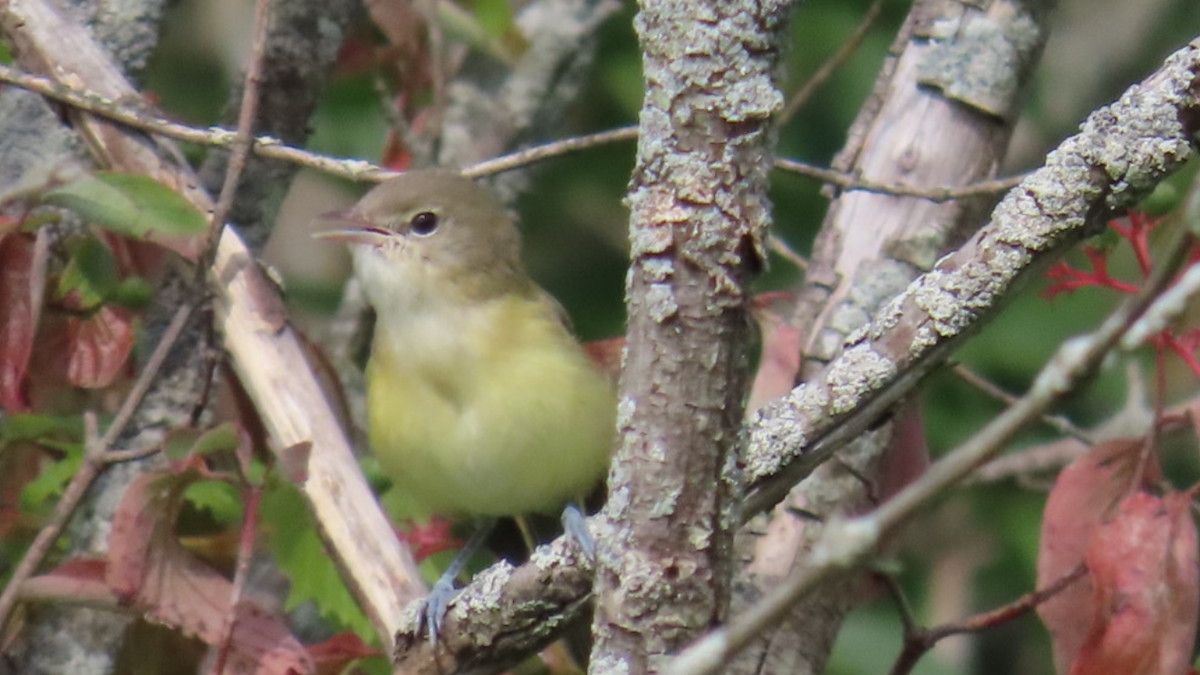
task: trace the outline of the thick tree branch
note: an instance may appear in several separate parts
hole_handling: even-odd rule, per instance
[[[1200,38],[1172,56],[1162,69],[1125,93],[1117,104],[1097,111],[1084,126],[1082,133],[1069,139],[1048,157],[1047,166],[1030,177],[996,209],[988,226],[977,237],[910,286],[908,291],[884,312],[884,319],[860,332],[873,342],[921,348],[904,363],[915,371],[875,373],[853,348],[831,362],[828,371],[842,378],[857,371],[859,380],[879,391],[890,385],[890,399],[883,404],[864,396],[835,399],[840,407],[835,422],[858,424],[856,432],[831,434],[832,422],[820,426],[787,406],[797,392],[773,405],[770,413],[749,423],[757,453],[771,447],[771,429],[782,429],[780,449],[801,422],[827,434],[818,441],[780,456],[776,469],[782,471],[798,449],[832,452],[870,423],[897,398],[907,392],[950,350],[938,351],[941,340],[954,340],[987,316],[987,310],[1000,302],[997,292],[1011,292],[1015,279],[1014,267],[1033,266],[1025,274],[1033,274],[1069,245],[1097,227],[1103,212],[1129,203],[1179,167],[1189,154],[1189,144],[1200,118]],[[940,338],[922,306],[936,307],[930,299],[958,295],[949,283],[968,273],[987,274],[998,256],[1013,263],[984,296],[960,294],[973,312],[936,314],[947,335]],[[758,465],[758,499],[743,507],[744,518],[772,505],[775,488],[785,492],[790,484],[774,485],[792,478],[775,478]],[[488,575],[465,587],[455,599],[455,605],[472,606],[495,600],[496,580]],[[509,583],[503,596],[504,606],[514,608],[542,599],[540,584],[520,585]],[[587,588],[591,570],[566,564],[548,582],[560,588]],[[501,638],[517,639],[510,631],[475,636],[474,649],[481,649]],[[546,617],[557,617],[584,598],[573,596],[562,601],[558,610],[539,604]],[[1114,153],[1122,160],[1112,164],[1113,175],[1091,169],[1092,164]],[[452,631],[463,618],[452,608],[444,630]],[[589,520],[597,533],[609,530],[603,515]],[[918,331],[898,313],[902,310],[922,319]],[[841,392],[827,375],[820,391]],[[511,573],[529,578],[535,573],[525,565]],[[568,544],[557,541],[552,550],[565,550]],[[1113,128],[1119,118],[1126,132]],[[1045,209],[1036,208],[1035,195]],[[948,322],[953,316],[964,323]],[[944,287],[946,296],[934,291]]]
[[[769,120],[783,105],[774,77],[790,2],[690,2],[683,0],[644,0],[635,23],[642,47],[646,92],[641,113],[637,163],[630,195],[632,258],[627,288],[628,328],[619,409],[622,440],[610,473],[606,528],[598,530],[597,607],[593,628],[592,674],[657,672],[660,660],[706,627],[724,619],[730,592],[732,536],[739,493],[734,467],[747,378],[749,276],[761,265],[769,216],[765,178],[770,167]]]
[[[1049,155],[1046,164],[1005,197],[985,228],[884,308],[877,320],[852,336],[842,353],[817,378],[762,409],[751,423],[747,462],[748,494],[745,508],[748,515],[772,506],[797,482],[849,440],[860,435],[969,335],[1021,282],[1038,273],[1067,248],[1102,227],[1108,214],[1133,204],[1188,158],[1200,119],[1200,40],[1196,40],[1171,56],[1157,73],[1126,91],[1118,101],[1092,114],[1077,133]]]
[[[984,9],[945,0],[922,0],[914,4],[901,34],[909,38],[875,89],[881,93],[878,104],[868,107],[854,126],[863,130],[862,144],[845,152],[853,161],[846,171],[861,184],[907,184],[916,189],[969,185],[992,178],[1008,145],[1017,107],[1023,99],[1044,40],[1045,3],[1001,0]],[[995,202],[989,194],[938,202],[914,196],[877,193],[854,189],[838,190],[818,235],[792,323],[801,332],[801,381],[814,375],[839,352],[846,336],[860,327],[983,220],[984,211]],[[826,520],[794,518],[795,510],[829,516],[866,510],[882,497],[879,486],[899,484],[901,475],[917,475],[925,460],[919,433],[900,434],[891,423],[861,435],[839,451],[836,462],[826,462],[777,506],[764,536],[756,538],[752,559],[738,578],[735,608],[749,607],[809,556]],[[763,634],[729,669],[735,673],[822,672],[845,615],[861,596],[856,578],[824,586],[791,609],[785,621]],[[917,426],[918,407],[905,406],[898,424]],[[953,89],[961,71],[972,71],[970,93]]]
[[[1141,292],[1108,317],[1095,332],[1063,343],[1038,375],[1028,393],[961,446],[931,467],[929,471],[872,513],[851,518],[837,518],[828,524],[811,557],[768,596],[742,616],[689,647],[666,668],[667,675],[706,675],[720,671],[728,660],[758,637],[763,629],[777,623],[792,605],[820,587],[859,568],[884,539],[894,534],[920,510],[1003,449],[1019,431],[1092,374],[1118,343],[1138,334],[1138,321],[1156,315],[1173,315],[1180,310],[1178,299],[1165,292],[1186,259],[1192,240],[1189,234],[1172,242],[1169,259],[1157,270]],[[1193,268],[1184,278],[1182,296],[1200,289],[1200,268]]]

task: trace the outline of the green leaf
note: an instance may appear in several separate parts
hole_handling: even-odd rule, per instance
[[[44,195],[46,202],[72,210],[90,222],[114,232],[142,239],[150,238],[155,232],[170,235],[192,235],[204,232],[207,227],[207,218],[180,195],[159,181],[141,175],[104,172],[97,172],[51,190]]]
[[[304,499],[297,488],[283,480],[273,480],[264,494],[261,510],[262,521],[268,534],[266,538],[270,549],[281,569],[292,581],[288,599],[285,606],[288,611],[309,600],[315,602],[324,618],[337,628],[350,629],[363,636],[373,636],[371,625],[345,586],[332,559],[326,554]]]
[[[489,34],[488,30],[478,21],[477,17],[452,3],[437,3],[439,22],[448,34],[477,50],[507,65],[515,62],[523,46],[519,49],[513,48],[504,41]]]
[[[116,260],[109,248],[96,237],[84,236],[73,242],[70,252],[70,258],[59,280],[57,298],[62,299],[74,292],[78,294],[78,309],[91,310],[102,304],[114,290],[118,283]]]
[[[508,32],[515,29],[512,6],[509,0],[476,0],[473,5],[474,15],[481,28],[495,39],[503,39]]]
[[[21,441],[28,441],[41,444],[51,443],[51,447],[61,448],[64,444],[60,441],[67,441],[66,445],[82,443],[84,429],[82,419],[77,416],[55,416],[31,414],[14,414],[3,418],[0,428],[0,446]]]
[[[224,423],[203,433],[194,443],[191,452],[197,455],[208,455],[221,452],[235,452],[241,444],[241,437],[238,431],[238,427],[233,423]]]
[[[112,290],[110,297],[110,301],[119,306],[136,311],[146,308],[153,296],[153,288],[148,281],[140,277],[130,277],[120,281]]]
[[[82,444],[66,447],[67,453],[63,459],[46,465],[37,478],[27,484],[23,489],[20,496],[20,507],[23,512],[36,513],[50,508],[55,497],[60,494],[67,484],[79,469],[83,459],[83,448]]]
[[[188,486],[184,493],[184,498],[199,510],[207,511],[217,522],[226,525],[239,522],[242,516],[242,506],[240,492],[235,486],[225,481],[211,480],[202,480]]]

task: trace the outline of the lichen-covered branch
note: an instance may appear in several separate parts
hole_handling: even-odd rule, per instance
[[[606,527],[597,529],[598,555],[591,673],[653,673],[663,657],[724,617],[728,604],[732,534],[739,491],[734,470],[746,378],[748,280],[762,257],[769,214],[765,178],[770,166],[769,119],[783,104],[773,78],[789,2],[643,1],[635,24],[642,47],[646,90],[641,116],[637,163],[630,195],[632,260],[627,286],[628,332],[617,423],[623,435],[610,475]]]
[[[776,624],[795,603],[809,594],[859,568],[884,539],[894,534],[920,510],[993,456],[998,455],[1021,429],[1044,413],[1053,404],[1092,374],[1118,343],[1136,331],[1137,322],[1154,314],[1169,315],[1179,311],[1179,299],[1200,287],[1200,273],[1189,273],[1190,283],[1173,298],[1164,293],[1187,258],[1187,247],[1176,238],[1168,259],[1154,273],[1140,293],[1122,305],[1093,333],[1072,339],[1061,345],[1024,396],[918,479],[872,513],[850,518],[834,518],[827,525],[808,560],[746,613],[692,645],[665,669],[666,675],[707,675],[721,671],[730,658],[751,643],[765,628]]]
[[[1044,43],[1045,2],[1002,0],[983,8],[946,0],[922,0],[915,3],[900,33],[908,37],[877,84],[878,102],[865,108],[856,124],[861,141],[844,151],[845,172],[867,183],[904,184],[915,189],[967,185],[995,176],[1015,121],[1014,111],[1028,88],[1033,62]],[[838,191],[818,234],[792,323],[803,337],[801,380],[810,378],[839,353],[845,337],[875,316],[881,307],[981,223],[994,200],[985,194],[941,203],[910,195],[874,193],[851,188]],[[763,537],[753,537],[754,549],[739,556],[752,561],[741,570],[736,586],[735,613],[770,591],[809,555],[828,517],[867,509],[904,475],[919,473],[925,458],[916,433],[901,434],[889,423],[858,436],[838,452],[838,462],[826,462],[777,505]],[[822,672],[845,615],[861,596],[857,578],[824,585],[792,608],[785,620],[768,630],[727,669],[732,673],[770,673]],[[916,407],[900,412],[898,424],[919,428]],[[974,73],[970,92],[955,78],[966,70]],[[796,510],[819,514],[821,519],[795,518]]]
[[[1126,204],[1180,166],[1190,152],[1188,146],[1200,119],[1200,86],[1196,83],[1200,65],[1200,38],[1172,56],[1162,69],[1125,93],[1118,105],[1095,112],[1079,135],[1068,140],[1048,157],[1047,166],[1030,178],[993,213],[990,224],[976,238],[911,285],[908,291],[884,312],[885,322],[874,324],[861,334],[868,342],[894,345],[897,352],[914,343],[925,356],[903,360],[915,373],[869,368],[850,380],[874,385],[876,390],[894,386],[887,401],[855,396],[830,375],[817,381],[832,401],[838,393],[836,418],[826,423],[791,412],[788,403],[805,388],[774,404],[764,416],[750,423],[756,457],[775,446],[769,434],[778,433],[780,452],[775,467],[782,477],[770,475],[765,464],[756,465],[757,498],[742,509],[745,517],[770,506],[795,480],[785,472],[801,451],[831,452],[872,422],[901,395],[910,390],[943,353],[938,351],[938,341],[915,343],[915,338],[935,334],[932,324],[921,306],[931,307],[930,297],[954,297],[954,279],[972,269],[978,274],[994,266],[997,255],[1012,263],[1042,266],[1071,243],[1085,236],[1103,211]],[[991,294],[983,296],[962,296],[971,312],[957,315],[960,322],[950,322],[951,314],[936,313],[937,325],[949,330],[949,341],[963,335],[987,314],[985,305],[976,301],[985,298],[995,305],[1001,298]],[[587,567],[567,565],[558,568],[550,583],[560,588],[587,588],[591,572]],[[461,591],[455,602],[475,604],[485,597],[494,599],[494,583],[478,580]],[[830,368],[844,380],[858,362],[871,367],[878,359],[865,359],[853,349],[832,362]],[[505,606],[516,607],[539,598],[537,587],[508,585],[504,597]],[[583,595],[563,598],[557,610],[540,604],[538,609],[552,617],[577,606]],[[515,639],[509,631],[475,635],[473,644],[479,649],[499,639]],[[993,293],[1011,291],[1017,275],[1008,267],[1010,276],[989,287]],[[820,430],[825,436],[810,435],[810,444],[794,444],[798,429]],[[1103,156],[1112,159],[1113,175],[1089,168]],[[603,514],[590,520],[594,531],[603,534],[610,529]],[[857,424],[855,431],[829,433],[835,424]],[[451,631],[461,619],[452,609],[444,630]],[[902,321],[906,309],[917,323]],[[798,473],[811,466],[807,458]],[[945,296],[934,292],[945,287]],[[1116,128],[1118,118],[1125,129]]]
[[[1046,164],[1009,193],[993,212],[990,224],[907,288],[904,294],[888,304],[875,321],[849,338],[844,351],[818,377],[762,409],[751,422],[746,472],[751,490],[744,508],[748,514],[768,508],[844,443],[862,433],[968,336],[1021,281],[1037,273],[1069,246],[1098,230],[1108,213],[1130,206],[1189,158],[1200,118],[1200,39],[1173,54],[1158,72],[1126,91],[1118,101],[1091,114],[1078,134],[1068,139],[1047,157]]]

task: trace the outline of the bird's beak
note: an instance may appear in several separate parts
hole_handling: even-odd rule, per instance
[[[314,219],[313,224],[318,229],[312,234],[313,238],[344,242],[351,244],[365,244],[375,246],[382,244],[391,236],[391,232],[369,222],[353,210],[343,210],[325,213]]]

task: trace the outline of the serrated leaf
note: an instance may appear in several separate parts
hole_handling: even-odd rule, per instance
[[[108,386],[122,373],[134,346],[136,319],[127,309],[111,305],[104,305],[86,318],[70,317],[67,326],[67,378],[72,385],[83,388],[96,389]]]
[[[34,237],[23,234],[0,235],[0,407],[11,412],[23,412],[29,408],[25,395],[25,381],[34,343],[36,304],[41,295],[41,289],[34,288]]]
[[[264,494],[261,510],[262,521],[267,533],[266,541],[280,568],[292,581],[285,607],[288,611],[311,599],[316,603],[323,617],[336,626],[351,630],[362,635],[372,635],[371,625],[345,586],[338,573],[336,566],[326,553],[299,490],[282,480],[273,480]]]
[[[105,582],[123,605],[142,614],[148,621],[173,627],[185,636],[197,638],[207,645],[228,648],[227,672],[312,674],[316,668],[281,616],[252,597],[242,597],[235,607],[231,603],[233,583],[184,549],[174,533],[181,497],[187,487],[208,473],[197,462],[161,470],[152,470],[136,478],[125,491],[113,517]],[[227,622],[233,622],[238,629],[226,634]]]
[[[20,505],[23,512],[31,513],[48,507],[52,501],[65,487],[78,470],[82,462],[83,456],[82,444],[73,447],[63,459],[46,465],[37,478],[26,485],[20,494]]]
[[[43,196],[46,202],[72,210],[90,222],[114,232],[142,239],[149,239],[156,233],[180,236],[200,234],[207,228],[207,218],[180,195],[159,181],[141,175],[104,172],[96,172],[49,191]]]
[[[197,509],[208,512],[217,522],[225,524],[240,522],[242,511],[241,497],[237,488],[228,482],[215,480],[204,480],[189,485],[184,494],[184,499]]]

